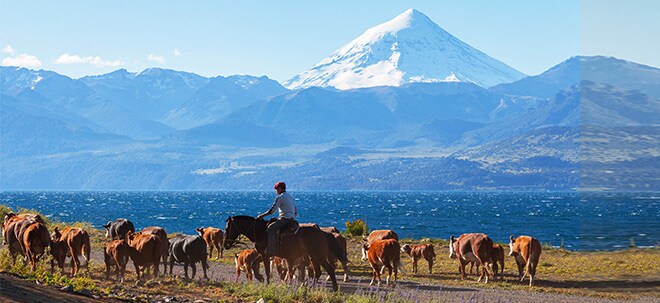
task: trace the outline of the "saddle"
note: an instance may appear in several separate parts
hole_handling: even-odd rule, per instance
[[[300,228],[299,224],[296,220],[291,220],[281,228],[278,233],[280,238],[297,234]],[[269,226],[278,220],[276,218],[272,218],[268,221],[267,226]]]

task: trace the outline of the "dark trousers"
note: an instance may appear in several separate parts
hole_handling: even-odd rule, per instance
[[[286,226],[295,222],[294,220],[290,219],[283,218],[276,221],[267,227],[268,246],[266,249],[267,252],[274,253],[277,251],[278,233],[282,228]]]

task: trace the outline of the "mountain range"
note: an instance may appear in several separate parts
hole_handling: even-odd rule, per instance
[[[296,189],[323,190],[468,190],[481,189],[516,190],[658,190],[660,93],[660,69],[610,57],[572,57],[538,75],[526,76],[489,57],[447,33],[420,12],[411,9],[392,20],[371,29],[325,60],[327,64],[303,73],[282,85],[268,77],[244,75],[209,77],[174,70],[150,68],[137,74],[121,69],[108,74],[73,79],[55,72],[0,66],[0,189],[179,190],[232,190],[265,189],[276,180],[286,180]],[[394,52],[401,53],[391,70],[376,72],[380,75],[403,74],[398,82],[350,80],[348,86],[336,85],[342,74],[351,73],[356,77],[369,76],[365,71],[384,65],[381,58],[392,58]],[[425,70],[421,66],[442,68]]]

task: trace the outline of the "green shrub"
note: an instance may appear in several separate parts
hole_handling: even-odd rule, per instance
[[[0,204],[0,220],[3,220],[6,214],[12,212],[12,209],[6,205]]]
[[[352,221],[347,221],[346,224],[346,231],[345,233],[350,236],[358,237],[359,236],[366,235],[368,231],[366,223],[362,220],[361,219],[357,219],[357,220],[350,222]]]

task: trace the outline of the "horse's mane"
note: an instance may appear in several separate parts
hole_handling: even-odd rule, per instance
[[[229,218],[238,219],[250,219],[255,220],[255,217],[251,216],[243,215],[238,215],[236,216],[232,216]]]
[[[235,219],[253,219],[254,221],[255,217],[254,216],[242,215],[237,215],[239,216],[234,216]]]

